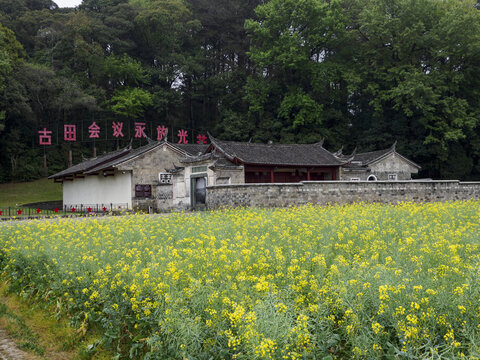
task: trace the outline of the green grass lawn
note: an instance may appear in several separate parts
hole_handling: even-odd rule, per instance
[[[61,184],[55,183],[51,180],[44,178],[32,182],[12,183],[0,184],[0,207],[4,207],[20,205],[35,202],[61,200],[62,198],[62,189]]]

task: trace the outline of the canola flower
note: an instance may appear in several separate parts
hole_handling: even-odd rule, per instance
[[[17,223],[11,222],[0,225],[0,270],[10,281],[12,289],[22,295],[53,302],[69,315],[82,334],[92,326],[102,329],[104,343],[119,352],[120,357],[144,359],[295,359],[455,358],[480,359],[480,242],[480,202],[465,201],[427,204],[404,203],[397,205],[361,204],[325,207],[311,206],[283,209],[241,209],[193,214],[173,214],[167,217],[136,215],[109,218],[61,219]]]

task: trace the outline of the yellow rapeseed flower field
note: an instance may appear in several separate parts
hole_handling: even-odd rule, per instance
[[[72,318],[74,325],[84,332],[92,326],[102,330],[104,344],[118,352],[119,358],[162,359],[293,359],[456,358],[480,359],[480,202],[466,201],[425,204],[403,203],[398,205],[360,204],[327,207],[309,206],[284,209],[241,209],[154,217],[146,215],[4,223],[0,227],[0,271],[10,279],[12,289],[22,295],[54,303]]]

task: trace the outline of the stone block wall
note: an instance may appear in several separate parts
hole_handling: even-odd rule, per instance
[[[158,173],[166,171],[165,168],[172,168],[173,164],[179,164],[179,161],[186,155],[178,151],[172,149],[172,147],[166,144],[158,144],[160,145],[143,154],[118,166],[119,171],[128,171],[132,173],[131,187],[130,192],[132,200],[132,208],[147,212],[150,208],[155,211],[169,211],[172,207],[172,185],[158,184]],[[152,198],[135,198],[135,184],[149,185],[152,185]]]
[[[461,182],[453,180],[451,181],[379,181],[373,182],[359,181],[329,181],[307,182],[288,184],[254,184],[220,185],[207,187],[207,208],[214,209],[225,207],[278,207],[307,204],[307,203],[324,205],[334,203],[340,204],[358,202],[398,203],[403,201],[426,202],[456,200],[480,199],[480,182]]]

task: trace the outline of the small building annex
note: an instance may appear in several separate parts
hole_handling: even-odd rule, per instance
[[[341,179],[351,181],[378,181],[412,180],[412,174],[417,174],[421,167],[417,164],[401,155],[396,150],[396,141],[392,146],[386,149],[362,153],[354,153],[349,156],[343,155],[341,149],[334,155],[341,159],[349,159],[348,163],[343,166]]]
[[[88,206],[107,207],[149,210],[149,209],[168,210],[172,208],[172,187],[171,174],[165,172],[165,168],[171,167],[173,163],[180,161],[180,159],[202,153],[206,150],[207,145],[189,144],[175,144],[164,141],[150,141],[147,145],[134,149],[129,147],[108,153],[82,162],[49,177],[55,181],[62,183],[63,191],[63,205],[68,209]]]

